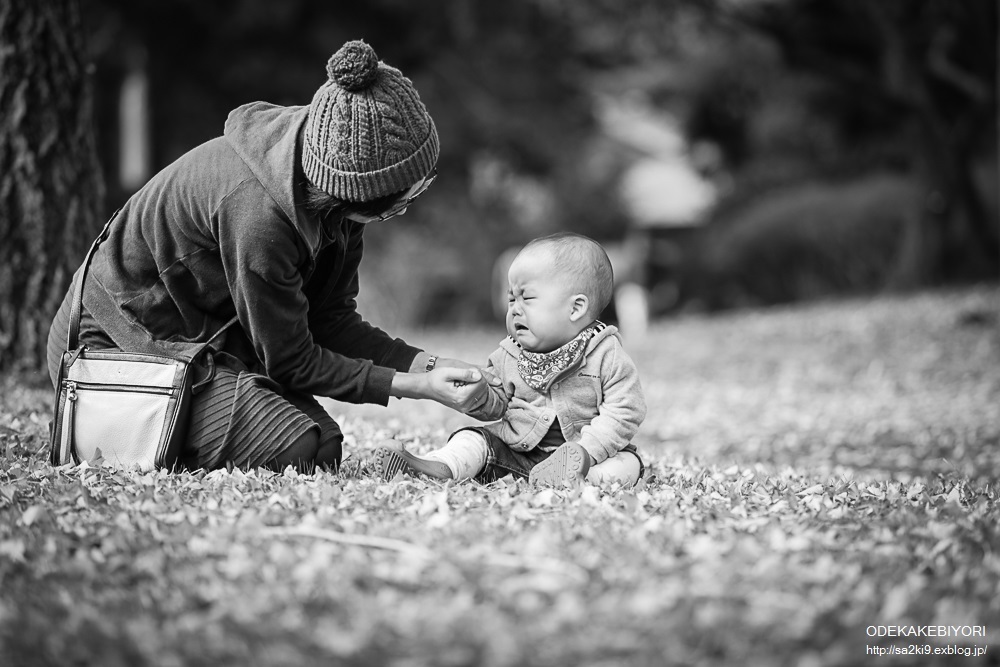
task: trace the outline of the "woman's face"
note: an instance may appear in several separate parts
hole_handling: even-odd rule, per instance
[[[570,341],[579,331],[579,324],[571,319],[575,295],[556,269],[551,254],[542,249],[524,251],[516,257],[508,272],[509,285],[506,324],[508,333],[526,350],[533,352],[550,352]]]
[[[435,167],[431,172],[400,195],[397,200],[381,213],[376,215],[365,215],[361,213],[348,213],[343,217],[365,224],[378,221],[385,221],[396,216],[404,214],[410,204],[426,191],[437,177],[437,171]]]

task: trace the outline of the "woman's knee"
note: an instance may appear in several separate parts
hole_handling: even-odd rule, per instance
[[[333,470],[338,470],[342,459],[342,450],[343,436],[338,429],[336,433],[331,433],[324,431],[322,437],[319,438],[317,453],[315,459],[316,465],[325,466]]]
[[[314,461],[317,466],[325,466],[334,470],[339,468],[342,457],[343,434],[337,423],[319,403],[314,396],[307,394],[290,393],[283,396],[292,404],[319,426],[318,445]]]
[[[300,436],[284,450],[272,459],[270,467],[279,470],[291,465],[303,471],[315,466],[320,447],[319,429],[310,428]]]

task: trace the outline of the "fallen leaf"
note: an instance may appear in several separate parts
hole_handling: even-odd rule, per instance
[[[548,506],[552,505],[556,496],[555,489],[547,488],[540,491],[533,496],[531,500],[531,505],[535,507]]]
[[[15,485],[2,485],[0,488],[0,497],[5,498],[8,502],[12,502],[15,500],[17,493],[17,489]]]
[[[24,541],[20,539],[13,539],[0,541],[0,556],[8,558],[16,562],[23,562],[26,551]]]
[[[44,521],[48,515],[46,508],[40,505],[33,505],[23,512],[21,518],[22,525],[29,526]]]

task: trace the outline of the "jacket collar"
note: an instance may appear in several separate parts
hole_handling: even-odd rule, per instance
[[[262,102],[255,102],[235,108],[229,115],[225,124],[224,136],[281,210],[287,219],[297,231],[314,257],[322,245],[323,237],[319,221],[295,203],[295,174],[299,172],[297,147],[298,135],[308,115],[309,107],[305,106],[284,107]]]

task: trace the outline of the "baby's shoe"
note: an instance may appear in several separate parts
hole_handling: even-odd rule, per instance
[[[374,452],[374,459],[377,475],[386,481],[393,479],[400,471],[417,472],[438,479],[452,479],[451,469],[445,463],[423,459],[407,452],[400,442],[391,439],[381,442]]]
[[[569,442],[560,446],[547,458],[531,469],[528,483],[553,486],[569,482],[577,482],[585,479],[590,468],[590,455],[582,446],[574,442]]]

